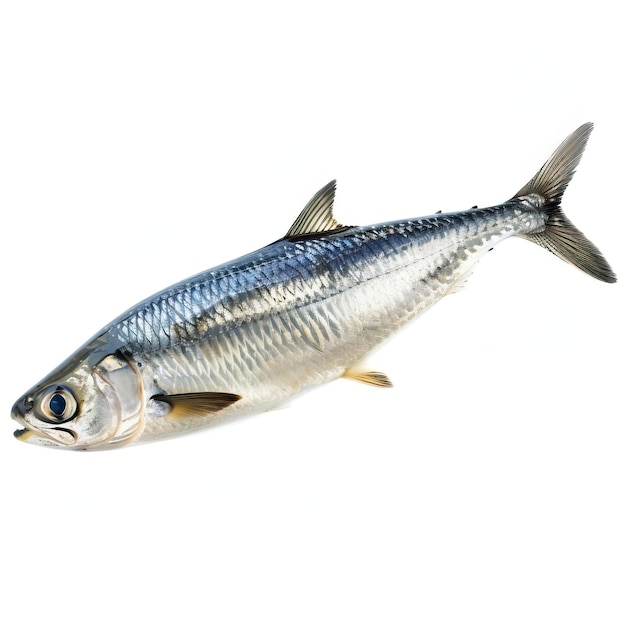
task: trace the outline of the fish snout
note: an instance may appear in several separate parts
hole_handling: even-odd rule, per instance
[[[33,402],[32,398],[28,396],[24,396],[16,402],[13,406],[11,413],[12,418],[18,421],[24,420],[27,414],[31,412],[33,407]]]

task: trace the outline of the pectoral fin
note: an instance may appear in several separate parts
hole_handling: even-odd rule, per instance
[[[200,417],[217,412],[226,408],[242,398],[236,394],[217,392],[202,392],[200,393],[188,393],[168,395],[155,395],[153,399],[170,405],[171,410],[167,417],[179,418],[192,417]]]
[[[342,377],[374,386],[386,388],[393,386],[391,381],[384,373],[372,371],[360,371],[348,369],[344,373]]]

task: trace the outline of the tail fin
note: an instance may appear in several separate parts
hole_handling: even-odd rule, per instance
[[[611,283],[616,282],[617,278],[597,247],[580,232],[565,215],[560,206],[562,196],[578,165],[590,134],[593,128],[592,122],[583,125],[567,137],[532,179],[517,193],[515,197],[528,196],[538,201],[542,211],[548,214],[544,231],[525,235],[523,237],[538,244],[597,279]]]

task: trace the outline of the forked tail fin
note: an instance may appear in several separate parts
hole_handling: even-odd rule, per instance
[[[601,281],[612,283],[618,279],[598,248],[579,231],[565,215],[560,206],[563,194],[577,167],[593,127],[592,122],[583,125],[567,137],[532,179],[516,194],[516,198],[524,196],[540,210],[546,212],[548,217],[543,231],[521,236],[540,245],[562,259]]]

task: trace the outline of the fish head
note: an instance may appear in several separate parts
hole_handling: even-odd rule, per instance
[[[106,343],[95,339],[79,350],[16,402],[12,410],[12,416],[22,427],[13,434],[21,441],[49,447],[80,450],[109,448],[126,444],[135,439],[143,431],[144,407],[142,380],[136,365],[119,351],[111,352]]]

